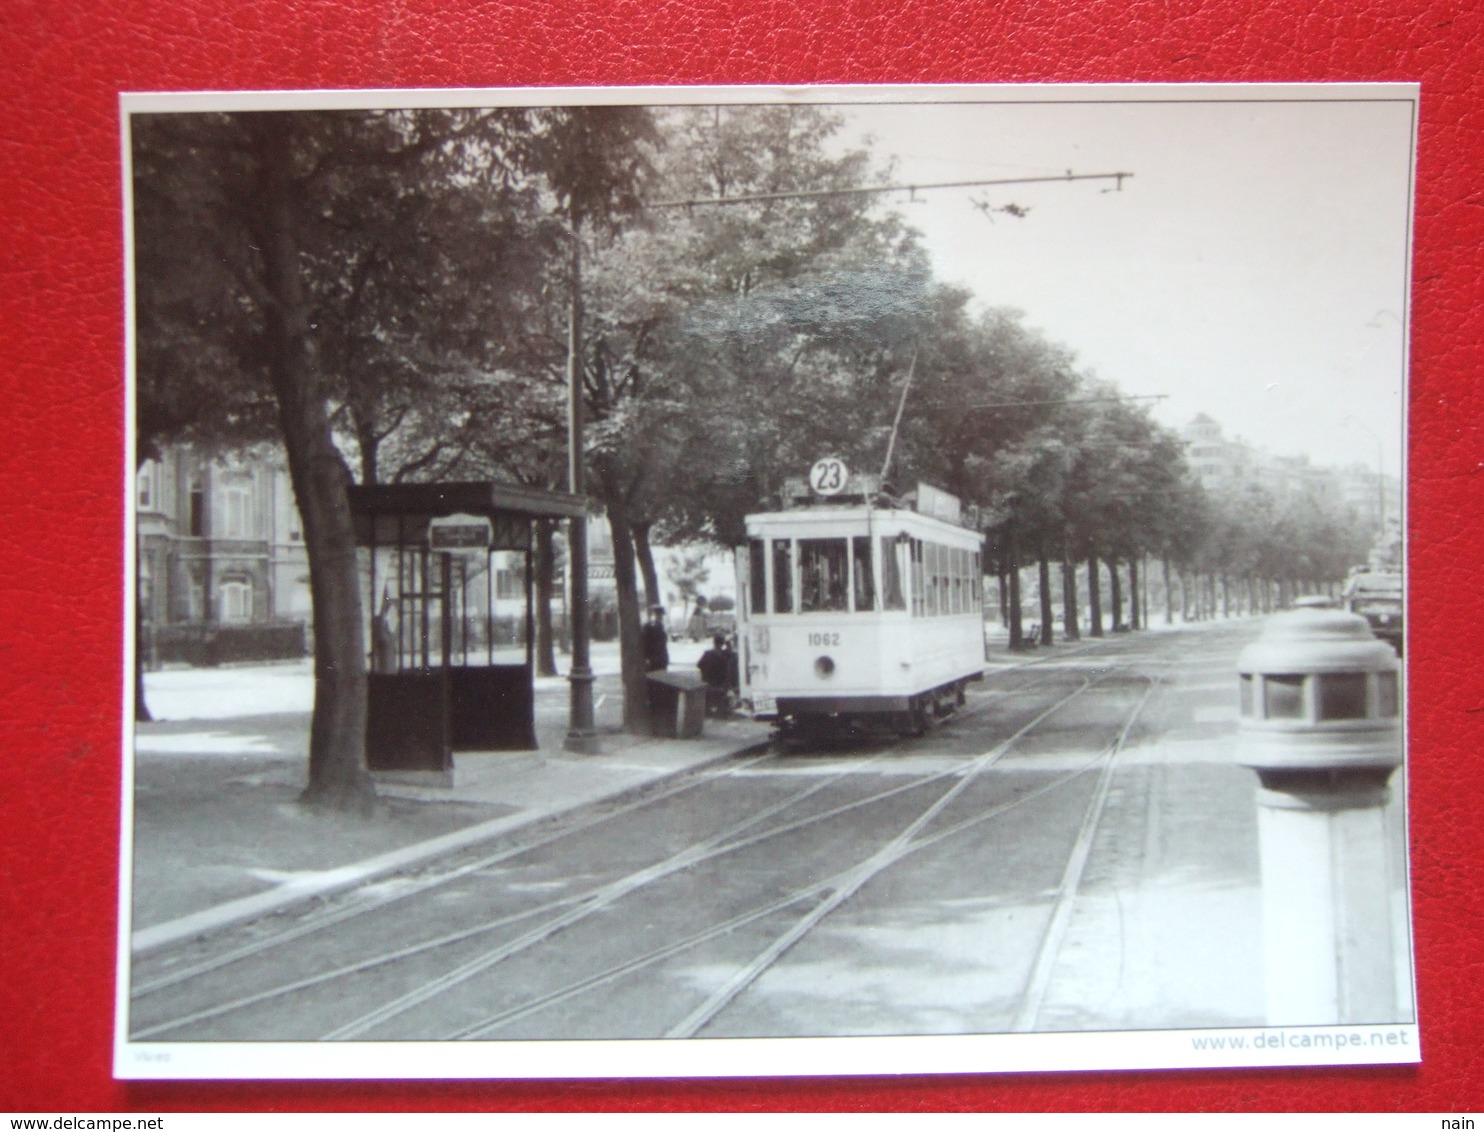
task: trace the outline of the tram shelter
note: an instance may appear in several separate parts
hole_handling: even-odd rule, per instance
[[[352,486],[349,498],[369,601],[365,603],[368,648],[367,764],[372,772],[420,772],[451,784],[454,751],[531,751],[537,747],[534,720],[533,524],[543,520],[586,520],[585,502],[573,495],[487,481]]]

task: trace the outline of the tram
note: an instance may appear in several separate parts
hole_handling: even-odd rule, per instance
[[[851,730],[893,730],[901,734],[920,734],[963,703],[967,683],[982,679],[985,648],[983,632],[982,535],[963,524],[959,499],[925,484],[900,501],[882,495],[872,478],[822,473],[818,464],[808,481],[788,481],[780,510],[746,516],[747,545],[735,550],[739,585],[738,630],[740,693],[757,718],[774,720],[783,737],[824,735]],[[820,494],[819,480],[836,485],[831,494]]]

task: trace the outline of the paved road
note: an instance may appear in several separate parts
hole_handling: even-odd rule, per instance
[[[739,757],[644,794],[595,808],[307,910],[147,957],[134,971],[133,1036],[158,1040],[722,1037],[1000,1032],[1245,1025],[1262,1023],[1260,907],[1253,776],[1231,763],[1235,654],[1257,629],[1241,623],[1059,647],[990,673],[957,719],[921,739]]]

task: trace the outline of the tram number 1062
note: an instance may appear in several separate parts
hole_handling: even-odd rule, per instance
[[[839,647],[841,640],[840,633],[822,632],[808,633],[808,644],[812,647]]]

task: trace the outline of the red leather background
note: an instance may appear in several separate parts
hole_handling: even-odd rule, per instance
[[[1481,639],[1481,351],[1484,299],[1481,293],[1484,22],[1475,6],[1383,0],[1289,4],[1265,0],[1003,0],[993,5],[957,0],[696,0],[398,0],[241,0],[124,0],[106,5],[10,0],[0,23],[0,210],[0,380],[4,387],[0,480],[0,783],[0,1110],[362,1109],[1239,1110],[1468,1110],[1484,1098],[1484,822],[1484,677],[1475,659]],[[1276,81],[1421,80],[1423,93],[1415,258],[1411,395],[1411,726],[1414,889],[1424,1063],[1414,1068],[963,1077],[946,1079],[542,1084],[123,1084],[110,1079],[113,1014],[121,668],[122,264],[117,96],[120,90],[686,83],[987,82],[1012,81]]]

